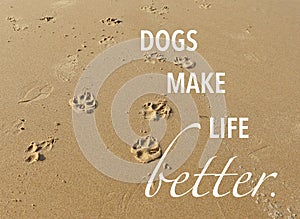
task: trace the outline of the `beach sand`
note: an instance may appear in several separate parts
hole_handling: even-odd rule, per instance
[[[2,0],[0,4],[0,56],[1,78],[0,83],[1,118],[0,164],[1,172],[0,218],[281,218],[297,218],[300,213],[299,166],[300,121],[299,64],[300,5],[297,0],[278,1],[262,0],[224,1],[211,0],[165,1],[141,1],[119,0],[101,1],[59,0],[39,1],[35,0],[19,1]],[[213,172],[221,171],[230,157],[238,156],[230,168],[231,172],[243,173],[247,171],[254,172],[254,182],[263,173],[278,172],[278,178],[265,182],[255,197],[236,198],[231,195],[221,198],[215,198],[211,194],[198,199],[189,194],[179,198],[172,198],[169,193],[171,185],[165,183],[154,198],[146,198],[144,192],[146,184],[126,183],[112,179],[95,169],[84,156],[75,138],[72,121],[72,109],[68,103],[73,96],[76,84],[86,66],[100,53],[110,47],[123,41],[140,37],[141,28],[156,32],[162,28],[171,33],[176,29],[197,30],[198,51],[216,71],[226,72],[225,80],[227,115],[233,117],[249,117],[249,139],[224,139],[217,154],[217,158],[209,169]],[[95,111],[98,129],[112,152],[123,159],[133,162],[137,162],[114,132],[108,115],[114,92],[132,76],[150,71],[159,71],[165,63],[148,64],[141,60],[132,65],[127,65],[117,70],[98,96],[98,106]],[[198,161],[209,133],[208,125],[210,113],[205,96],[198,98],[194,95],[202,120],[201,137],[191,157],[169,177],[174,178],[184,171],[199,173]],[[153,101],[157,96],[143,96],[136,101],[129,114],[132,127],[137,133],[147,125],[137,118],[139,107],[146,101]],[[164,149],[180,130],[179,118],[175,111],[170,118],[167,133],[161,144]],[[24,160],[30,155],[26,150],[32,141],[44,146],[38,161],[30,164]],[[221,190],[232,189],[236,177],[225,180]],[[204,180],[202,190],[211,190],[215,179]],[[193,183],[181,184],[179,191],[186,191]],[[101,22],[107,18],[118,18],[121,22]],[[273,191],[277,194],[274,198],[269,195]],[[177,72],[179,67],[172,67]],[[251,188],[251,183],[246,185]]]

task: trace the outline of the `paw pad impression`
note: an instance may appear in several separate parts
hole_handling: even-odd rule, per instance
[[[195,66],[195,62],[191,61],[190,58],[189,58],[186,56],[182,57],[175,57],[174,61],[173,62],[174,64],[179,66],[183,68],[190,69],[194,67]]]
[[[152,136],[149,135],[141,138],[137,140],[135,144],[131,147],[131,154],[132,152],[135,156],[136,160],[142,163],[147,163],[161,157],[162,153],[162,150],[157,139]]]
[[[98,104],[97,101],[92,93],[88,91],[84,91],[84,93],[73,97],[69,102],[69,104],[75,112],[81,113],[79,112],[91,113],[95,110]]]
[[[143,113],[144,119],[151,120],[159,120],[160,118],[164,118],[168,119],[171,113],[171,108],[167,105],[167,101],[165,100],[157,100],[159,101],[154,101],[145,103],[143,106],[142,115]]]

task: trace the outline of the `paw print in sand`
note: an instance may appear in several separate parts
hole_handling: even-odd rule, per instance
[[[136,142],[131,148],[131,152],[135,155],[136,160],[137,160],[142,163],[147,163],[152,161],[161,157],[162,153],[162,150],[157,139],[154,137],[150,135],[139,138]],[[156,121],[162,118],[168,119],[171,113],[171,108],[167,105],[167,101],[165,100],[157,100],[159,101],[154,101],[146,102],[143,106],[142,114],[144,118],[150,121],[152,120]]]
[[[175,58],[173,62],[174,64],[179,66],[183,68],[190,69],[194,67],[195,67],[195,62],[191,61],[190,58],[189,58],[186,56],[182,57],[175,57]]]
[[[102,35],[100,40],[98,41],[99,45],[105,45],[103,46],[108,47],[113,45],[117,42],[114,40],[114,36],[108,36]]]
[[[25,151],[25,153],[26,153],[30,154],[25,158],[25,162],[32,163],[36,162],[40,160],[44,160],[46,158],[39,152],[44,151],[50,151],[53,147],[54,144],[58,139],[54,137],[50,136],[45,140],[37,142],[32,141]]]
[[[145,53],[144,56],[144,61],[147,62],[154,64],[157,62],[155,61],[160,62],[165,62],[166,60],[166,58],[161,54],[157,52],[154,52],[150,53]]]
[[[146,136],[137,140],[137,141],[131,148],[131,154],[132,152],[135,156],[135,159],[140,162],[143,163],[147,163],[161,157],[162,153],[162,150],[157,140],[157,139],[152,136]]]
[[[101,22],[106,25],[109,26],[114,26],[119,24],[123,22],[121,20],[116,18],[112,18],[108,17],[109,18],[102,19]]]
[[[159,101],[154,101],[145,103],[143,106],[142,115],[143,113],[144,119],[150,120],[154,120],[156,121],[160,119],[160,118],[164,118],[168,119],[171,113],[171,108],[167,105],[167,101],[165,100],[157,100]]]
[[[97,105],[97,101],[92,93],[88,91],[84,91],[84,93],[73,97],[69,102],[69,104],[75,112],[81,113],[79,112],[92,113],[96,109]]]

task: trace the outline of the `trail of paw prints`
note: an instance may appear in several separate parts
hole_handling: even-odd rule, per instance
[[[284,202],[279,199],[274,199],[274,198],[276,194],[269,189],[264,187],[260,187],[259,190],[252,199],[257,205],[260,208],[271,218],[282,218],[295,219],[297,215],[296,208]],[[257,184],[260,178],[261,177],[257,176],[253,175],[253,178],[247,186],[249,189],[254,188]],[[244,174],[244,173],[248,172],[244,167],[240,165],[238,170],[236,171],[240,174]],[[289,198],[294,199],[293,195]],[[256,171],[256,167],[252,169]],[[280,184],[282,184],[281,181]]]
[[[123,21],[117,18],[113,18],[107,17],[109,18],[101,19],[100,22],[108,26],[115,26],[121,24]]]
[[[151,135],[147,135],[140,138],[132,145],[131,150],[130,150],[136,160],[141,163],[148,163],[161,157],[162,153],[162,149],[159,142],[155,137]],[[159,100],[157,101],[152,101],[148,102],[143,105],[142,110],[142,111],[138,113],[141,114],[145,120],[151,121],[152,120],[157,121],[162,118],[167,120],[172,112],[172,108],[168,105],[166,100]]]
[[[58,66],[55,70],[55,71],[57,78],[61,80],[66,82],[71,80],[76,74],[76,73],[80,67],[79,64],[79,57],[76,53],[75,55],[68,55],[66,59],[63,62],[63,63]]]
[[[51,94],[54,88],[53,87],[53,86],[47,83],[45,84],[41,82],[34,82],[27,87],[25,93],[21,99],[19,99],[18,104],[20,104],[31,103],[31,102],[40,100],[45,99]]]
[[[50,136],[45,140],[34,142],[34,141],[30,143],[30,145],[26,148],[25,152],[27,155],[24,161],[30,164],[31,164],[38,161],[42,161],[46,159],[45,158],[44,154],[41,153],[43,152],[47,152],[52,150],[53,146],[56,142],[59,139],[52,136]]]
[[[12,29],[15,31],[22,31],[28,29],[29,26],[25,24],[19,24],[19,20],[21,19],[18,19],[13,16],[9,16],[5,19],[8,21],[12,24]]]
[[[297,215],[294,210],[296,208],[289,206],[285,207],[278,202],[280,201],[275,201],[267,197],[269,196],[264,193],[265,192],[261,192],[255,195],[255,203],[261,206],[264,212],[266,212],[269,217],[272,218],[282,218],[295,219]],[[272,198],[272,195],[275,196],[275,193],[271,193],[270,197],[271,196]]]
[[[173,61],[173,64],[182,68],[189,69],[194,68],[196,65],[196,63],[189,58],[190,57],[184,56],[182,57],[175,57]],[[153,52],[148,52],[144,54],[144,62],[150,63],[154,64],[158,62],[166,62],[167,59],[161,54],[155,51]]]
[[[116,44],[115,37],[112,35],[101,35],[101,37],[98,42],[98,44],[103,46],[107,48],[108,47],[112,46],[112,45]],[[102,19],[99,21],[103,24],[107,26],[112,26],[110,27],[116,26],[122,23],[123,21],[117,18],[113,18],[109,17],[108,18]],[[116,29],[116,33],[119,33],[118,29],[117,31]],[[104,29],[103,30],[104,32]]]

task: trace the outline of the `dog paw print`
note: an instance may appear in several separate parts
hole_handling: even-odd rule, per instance
[[[9,16],[5,18],[7,19],[6,20],[10,22],[11,24],[12,22],[12,29],[15,31],[19,31],[28,29],[28,25],[23,24],[23,25],[18,24],[17,22],[19,22],[19,19],[17,19],[13,16]]]
[[[79,113],[82,112],[89,113],[93,113],[97,106],[97,101],[92,93],[88,91],[84,91],[84,93],[73,97],[69,102],[69,104],[75,112]]]
[[[132,152],[135,156],[135,159],[140,162],[143,163],[147,163],[152,161],[161,157],[162,153],[162,150],[157,139],[152,136],[149,135],[141,138],[137,140],[135,144],[131,147],[131,154]]]
[[[157,8],[152,4],[153,5],[149,5],[141,7],[140,9],[146,12],[153,14],[164,15],[168,13],[169,13],[169,7],[165,5],[165,6],[160,7],[162,8]]]
[[[159,101],[154,101],[145,103],[143,106],[142,112],[141,112],[144,118],[144,119],[157,121],[158,120],[161,118],[165,118],[168,119],[171,113],[171,109],[170,106],[167,105],[167,101],[165,100],[157,100]]]
[[[31,142],[29,146],[26,148],[25,153],[29,154],[28,155],[25,159],[25,162],[31,163],[30,164],[35,162],[44,160],[45,158],[43,154],[40,153],[44,151],[48,151],[52,150],[53,146],[58,139],[52,136],[50,136],[45,140],[44,140],[37,142]]]
[[[174,61],[172,62],[176,65],[181,67],[182,68],[190,69],[195,67],[195,62],[191,61],[190,58],[189,58],[186,56],[182,57],[175,57]]]
[[[101,45],[106,45],[104,46],[108,47],[116,43],[113,36],[108,36],[102,35],[101,39],[97,42]]]
[[[161,54],[157,52],[154,52],[150,53],[145,53],[144,56],[144,61],[147,62],[154,64],[156,63],[156,59],[158,62],[165,62],[166,60],[166,58]]]
[[[122,21],[122,20],[116,18],[112,18],[108,17],[109,18],[102,19],[101,22],[106,25],[109,26],[115,26],[123,22]]]
[[[39,20],[49,22],[54,19],[54,16],[44,16],[40,18],[39,19]]]

